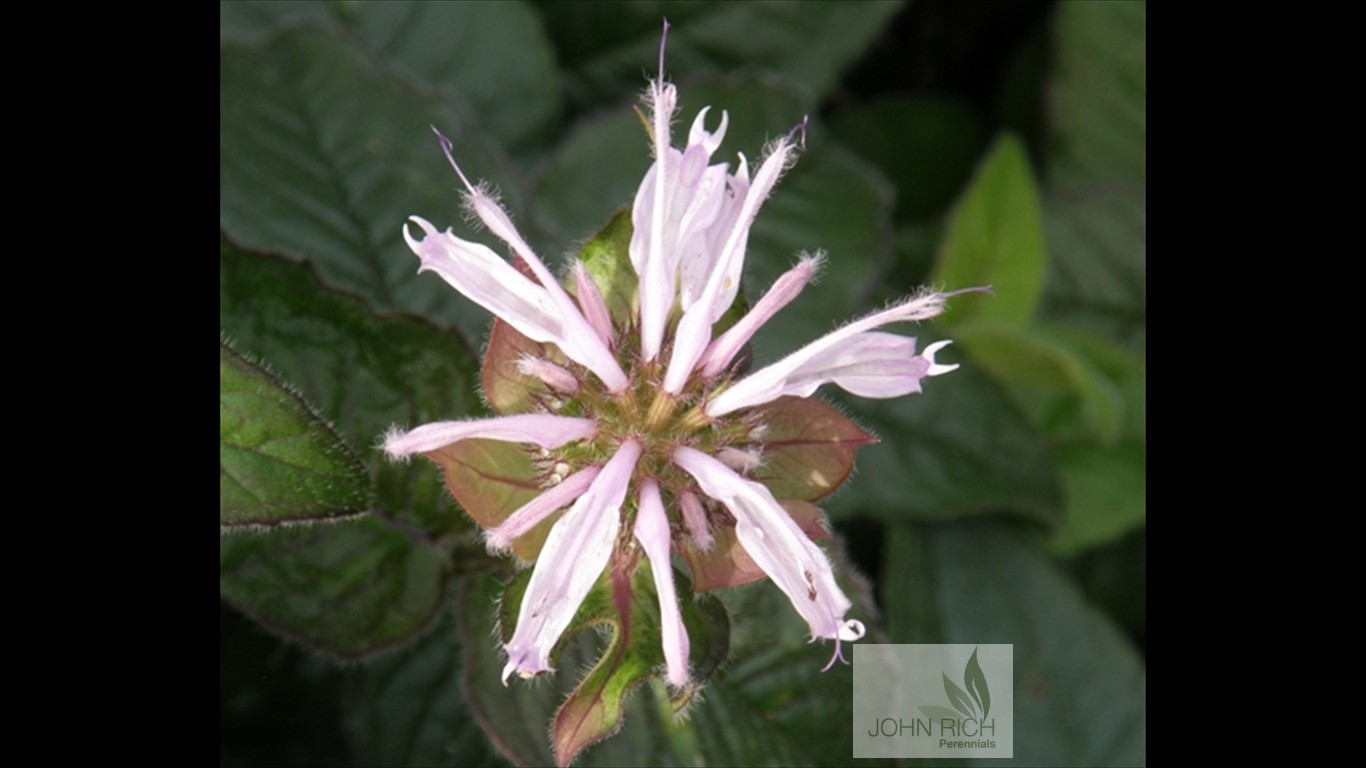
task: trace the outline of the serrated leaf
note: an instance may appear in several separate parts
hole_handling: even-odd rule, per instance
[[[414,639],[434,619],[441,606],[445,569],[432,546],[392,527],[372,515],[332,525],[272,529],[269,533],[244,532],[223,537],[220,542],[220,593],[227,601],[270,630],[342,660],[355,660]]]
[[[753,479],[766,485],[776,498],[816,501],[835,491],[853,470],[855,453],[863,446],[875,442],[874,438],[844,417],[835,409],[816,399],[785,397],[760,408],[755,413],[756,423],[763,425],[763,463],[753,472]]]
[[[224,331],[241,351],[261,356],[306,395],[349,444],[368,448],[361,456],[371,475],[375,507],[439,536],[452,528],[469,528],[463,516],[448,503],[439,475],[421,464],[394,465],[376,447],[385,431],[395,424],[409,426],[484,413],[478,398],[474,355],[461,337],[415,317],[377,314],[360,298],[327,289],[307,266],[247,251],[224,241],[220,250],[220,316]]]
[[[354,658],[410,640],[432,621],[440,607],[445,565],[431,542],[453,532],[468,531],[473,525],[449,504],[436,472],[389,464],[375,451],[367,455],[376,513],[395,522],[369,517],[353,523],[317,527],[314,531],[230,536],[220,545],[220,590],[226,599],[270,629],[341,658]],[[473,363],[461,338],[413,317],[377,316],[359,299],[324,288],[306,266],[242,250],[224,242],[220,255],[220,311],[224,329],[240,349],[269,358],[281,375],[298,385],[351,444],[374,445],[388,425],[460,417],[476,404]]]
[[[266,371],[242,357],[226,345],[220,345],[220,524],[225,527],[263,526],[331,520],[363,514],[367,506],[367,478],[356,456],[299,396]]]
[[[966,664],[964,675],[964,685],[976,703],[981,713],[980,718],[985,719],[989,714],[991,700],[986,678],[977,659],[977,651],[976,648]]]
[[[886,550],[886,614],[890,641],[901,643],[1011,643],[1014,647],[1014,759],[1032,765],[1140,765],[1146,762],[1146,678],[1141,659],[1104,616],[1088,605],[1076,589],[1019,531],[1019,526],[1002,519],[978,519],[948,523],[891,525]]]
[[[1037,188],[1024,144],[1011,134],[1005,134],[993,144],[951,213],[945,238],[939,250],[931,282],[952,289],[991,285],[996,296],[987,301],[955,302],[939,321],[948,326],[960,325],[972,320],[997,323],[1009,327],[1025,328],[1033,318],[1044,283],[1046,262],[1043,221]]]
[[[498,150],[440,98],[383,69],[348,35],[313,27],[287,28],[259,43],[225,42],[220,54],[220,218],[223,229],[240,245],[313,261],[328,283],[361,294],[381,307],[406,309],[457,325],[471,337],[481,335],[488,318],[483,309],[460,297],[435,275],[417,275],[418,262],[402,239],[402,228],[410,215],[422,215],[443,228],[459,217],[458,180],[444,161],[430,127],[437,126],[452,139],[466,175],[476,179],[486,177],[500,185],[503,201],[518,209],[517,179]]]
[[[498,757],[471,714],[460,687],[462,646],[453,604],[444,611],[439,623],[429,633],[403,649],[374,660],[355,671],[346,721],[363,764],[386,765],[460,766],[499,764]]]

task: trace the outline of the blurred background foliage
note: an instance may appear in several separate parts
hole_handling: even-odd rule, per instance
[[[670,18],[667,73],[680,86],[680,124],[708,104],[732,119],[722,154],[756,156],[764,142],[811,115],[806,151],[763,209],[750,240],[745,291],[754,298],[804,250],[829,253],[824,278],[754,341],[757,360],[770,360],[925,282],[950,288],[991,283],[996,297],[960,300],[935,324],[913,330],[924,341],[953,338],[941,361],[963,361],[960,372],[927,382],[924,395],[880,402],[822,393],[882,441],[860,452],[856,476],[823,505],[868,588],[859,602],[876,641],[1015,644],[1015,760],[1028,764],[1140,764],[1146,762],[1146,300],[1145,5],[1136,2],[923,2],[222,3],[220,80],[222,404],[220,761],[228,766],[539,764],[550,760],[545,725],[573,679],[498,687],[491,595],[506,566],[488,558],[431,466],[388,466],[374,446],[386,427],[485,413],[477,394],[477,357],[491,318],[431,276],[419,277],[399,228],[412,213],[461,230],[458,185],[428,128],[450,135],[466,172],[494,183],[531,244],[554,263],[629,203],[651,158],[633,108],[657,60],[661,18]],[[763,584],[722,595],[733,619],[731,657],[683,722],[672,720],[658,686],[641,686],[630,699],[625,731],[582,754],[578,764],[850,764],[848,670],[816,673],[824,659],[776,590]],[[590,658],[597,638],[579,637],[561,669]]]

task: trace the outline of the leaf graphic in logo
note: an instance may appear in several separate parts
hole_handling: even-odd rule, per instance
[[[990,696],[986,679],[977,657],[977,649],[975,649],[967,663],[964,674],[964,684],[968,691],[976,702],[982,714],[984,720],[989,712],[990,704]]]
[[[973,706],[966,693],[949,679],[946,674],[943,677],[945,690],[953,707],[963,714],[964,717],[971,719],[975,718],[973,710]]]
[[[932,723],[947,719],[956,722],[962,722],[962,716],[955,710],[939,706],[920,706],[919,709],[921,713],[931,720]]]

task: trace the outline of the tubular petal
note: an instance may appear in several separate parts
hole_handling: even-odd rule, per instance
[[[741,320],[710,344],[698,364],[704,376],[713,377],[728,366],[753,335],[779,311],[799,295],[805,286],[819,270],[823,258],[821,254],[802,258],[797,265],[783,274]]]
[[[737,538],[753,560],[786,595],[798,613],[807,621],[813,637],[842,640],[856,640],[863,635],[863,624],[843,617],[853,605],[836,584],[830,562],[802,531],[763,485],[744,479],[715,459],[692,448],[680,447],[674,450],[673,462],[696,480],[704,493],[725,505],[735,515]]]
[[[549,655],[610,559],[620,527],[620,511],[632,473],[642,450],[639,442],[626,441],[605,465],[588,489],[553,527],[539,556],[522,601],[514,634],[505,647],[509,657],[502,676],[504,684],[514,671],[526,679],[550,670]]]
[[[662,629],[663,651],[666,663],[668,683],[676,688],[684,687],[688,678],[689,639],[683,624],[675,588],[670,553],[671,533],[657,483],[650,478],[642,482],[634,534],[644,550],[650,566],[658,598]]]
[[[710,341],[712,326],[733,302],[738,290],[749,232],[760,207],[786,167],[795,148],[785,139],[780,139],[758,170],[711,270],[703,293],[684,314],[675,333],[675,344],[663,384],[664,391],[677,395],[683,388]]]
[[[479,420],[436,422],[424,425],[406,432],[392,430],[385,438],[384,449],[393,460],[404,459],[414,454],[436,450],[465,439],[478,438],[533,444],[548,449],[557,448],[570,442],[586,439],[595,433],[597,426],[593,420],[588,419],[539,414],[524,414]]]
[[[808,395],[823,382],[833,380],[823,366],[831,364],[837,348],[852,342],[866,352],[878,346],[878,342],[854,341],[873,329],[894,322],[917,321],[931,318],[942,313],[947,295],[938,293],[926,293],[903,301],[889,308],[853,322],[807,345],[779,361],[751,374],[710,400],[705,409],[707,414],[714,418],[739,409],[763,404],[786,394],[804,392]]]
[[[485,532],[486,545],[490,550],[499,551],[508,549],[514,540],[528,532],[553,512],[563,508],[581,496],[591,485],[600,472],[599,467],[589,467],[566,478],[512,513],[498,526]]]

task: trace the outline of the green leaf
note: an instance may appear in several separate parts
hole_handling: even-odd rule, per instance
[[[327,526],[278,528],[266,533],[235,533],[220,540],[220,592],[222,597],[262,625],[279,634],[342,660],[356,660],[412,640],[432,622],[441,607],[445,569],[433,546],[371,515],[360,519]]]
[[[648,563],[642,562],[630,582],[613,574],[613,590],[630,594],[608,596],[600,590],[596,606],[591,595],[584,607],[591,615],[571,626],[570,633],[604,622],[615,630],[607,650],[557,712],[551,733],[558,766],[568,765],[585,748],[617,732],[624,720],[623,702],[633,687],[658,675],[664,663],[658,604]],[[675,573],[675,587],[690,645],[688,662],[692,681],[672,699],[676,711],[683,711],[698,688],[703,686],[726,656],[729,648],[729,619],[720,602],[708,596],[693,600],[688,579]],[[507,611],[512,601],[505,597],[502,626],[506,632],[513,624]],[[629,605],[629,617],[622,617],[618,611],[620,605]]]
[[[1057,554],[1072,554],[1116,540],[1133,529],[1142,527],[1146,520],[1146,445],[1142,441],[1125,441],[1107,450],[1087,445],[1061,446],[1055,452],[1062,475],[1067,511],[1050,544]]]
[[[578,256],[601,293],[616,327],[624,327],[637,306],[638,279],[630,260],[629,247],[633,232],[632,215],[631,209],[627,208],[616,212],[603,228],[580,248]]]
[[[508,758],[519,764],[549,764],[551,756],[543,734],[554,713],[553,740],[555,763],[565,765],[587,746],[615,733],[626,717],[628,695],[643,682],[661,676],[664,664],[657,603],[648,564],[643,560],[632,578],[609,571],[588,596],[550,659],[558,671],[551,679],[552,687],[516,682],[509,688],[502,685],[496,655],[489,638],[494,629],[485,617],[491,615],[486,606],[497,599],[497,635],[506,643],[515,628],[518,609],[532,572],[527,570],[512,579],[497,597],[498,589],[492,579],[473,579],[462,595],[463,615],[473,619],[464,634],[466,643],[484,649],[485,657],[466,666],[465,681],[472,709]],[[686,707],[699,686],[707,681],[728,652],[729,621],[719,601],[706,595],[694,598],[687,578],[674,574],[683,620],[691,644],[690,667],[693,683],[675,696],[671,707]],[[598,633],[583,631],[597,626],[607,629],[608,647],[601,649]],[[575,669],[592,668],[575,684]],[[624,626],[618,604],[630,606]],[[613,593],[617,583],[625,591],[619,603]]]
[[[1140,2],[1066,4],[1059,6],[1053,25],[1054,64],[1049,86],[1050,131],[1046,170],[1048,186],[1045,204],[1050,260],[1044,315],[1075,328],[1091,331],[1141,352],[1146,346],[1146,5]]]
[[[967,366],[926,383],[923,395],[878,401],[849,398],[844,401],[854,416],[881,440],[861,452],[857,475],[826,506],[835,519],[861,515],[883,520],[942,520],[1006,510],[1042,524],[1057,522],[1061,505],[1056,469],[1043,439],[994,383]],[[940,354],[940,362],[951,362],[951,347]]]
[[[975,649],[965,668],[964,677],[964,684],[967,690],[971,694],[981,713],[981,718],[985,719],[989,714],[991,700],[986,678],[977,658],[977,650]]]
[[[430,127],[435,126],[452,139],[465,173],[474,179],[488,178],[500,186],[504,201],[518,209],[518,178],[509,170],[498,148],[481,137],[468,120],[437,96],[382,68],[348,35],[307,27],[286,29],[260,43],[224,42],[220,58],[220,220],[225,232],[239,245],[312,261],[331,285],[362,294],[380,307],[408,309],[455,324],[472,337],[480,335],[489,320],[486,311],[459,296],[435,275],[417,275],[418,262],[402,239],[402,229],[409,216],[421,215],[443,228],[459,218],[458,180],[444,160]]]
[[[986,322],[970,322],[954,329],[954,338],[969,351],[974,361],[998,381],[1010,386],[1018,401],[1031,411],[1036,425],[1051,430],[1057,428],[1061,410],[1079,414],[1079,424],[1083,434],[1103,444],[1111,444],[1119,437],[1125,416],[1125,403],[1121,393],[1110,379],[1094,366],[1068,338],[1037,326],[1021,328]]]
[[[995,142],[950,216],[948,227],[931,282],[952,289],[991,285],[996,296],[988,301],[956,302],[940,319],[945,324],[960,325],[970,320],[994,322],[1011,327],[1026,327],[1032,320],[1044,282],[1046,262],[1043,234],[1043,219],[1036,186],[1024,145],[1012,134],[1005,134]]]
[[[439,623],[428,634],[403,649],[372,661],[356,671],[347,719],[362,764],[385,765],[459,766],[499,764],[498,756],[483,733],[465,701],[460,687],[462,645],[453,604],[444,611]]]
[[[885,174],[897,189],[896,222],[902,224],[943,211],[967,183],[988,138],[980,120],[966,103],[942,96],[918,94],[882,97],[857,106],[833,119],[830,132],[847,146]]]
[[[261,526],[329,520],[362,514],[367,506],[367,476],[354,454],[298,395],[266,371],[242,357],[226,345],[220,345],[220,524],[225,527]]]
[[[380,3],[353,3],[283,2],[274,0],[259,2],[220,2],[220,34],[228,38],[258,40],[284,25],[306,20],[348,29],[365,42],[375,56],[460,104],[463,112],[509,148],[544,139],[559,117],[561,101],[553,51],[535,13],[525,3],[436,3],[396,0]]]
[[[824,402],[809,398],[784,397],[759,409],[756,414],[757,423],[766,425],[763,435],[764,461],[752,478],[766,485],[776,498],[815,501],[827,496],[838,488],[853,469],[855,452],[876,440]]]
[[[269,629],[340,658],[352,659],[411,640],[433,621],[440,608],[446,565],[443,558],[456,550],[460,535],[473,527],[448,501],[437,473],[429,468],[391,465],[376,450],[367,454],[375,514],[351,523],[226,537],[220,544],[220,590],[224,598]],[[225,242],[220,251],[220,311],[224,329],[242,349],[271,360],[280,375],[299,387],[350,444],[375,445],[384,429],[395,422],[410,424],[468,415],[477,404],[473,361],[462,339],[414,317],[376,315],[362,300],[324,288],[307,266],[244,251]]]
[[[686,717],[678,717],[666,691],[658,681],[640,686],[624,703],[626,727],[617,735],[581,753],[574,765],[831,765],[847,763],[852,750],[850,723],[852,716],[852,677],[848,668],[838,664],[825,674],[819,672],[833,650],[829,643],[808,644],[809,629],[776,586],[766,583],[717,593],[732,619],[728,660],[689,706]],[[553,759],[546,742],[545,726],[576,679],[574,672],[598,660],[604,640],[586,632],[566,642],[555,676],[532,685],[516,682],[506,689],[500,684],[498,655],[492,642],[494,605],[500,586],[493,579],[471,580],[461,599],[461,615],[470,621],[461,631],[470,657],[464,671],[472,709],[508,758],[520,765],[550,765]],[[867,586],[849,578],[850,573],[836,553],[837,573],[856,607],[850,616],[866,619],[873,615]]]
[[[623,94],[641,90],[646,76],[656,77],[663,17],[670,21],[667,45],[666,75],[673,77],[715,75],[762,68],[783,73],[808,91],[802,107],[808,111],[815,107],[836,84],[839,77],[869,46],[900,7],[899,3],[824,3],[810,4],[709,2],[705,3],[548,3],[540,6],[547,29],[571,78],[568,87],[570,99],[583,107],[616,101]]]
[[[377,446],[384,432],[394,425],[414,426],[433,421],[454,419],[484,413],[478,397],[474,355],[461,337],[413,316],[377,314],[363,300],[325,288],[308,266],[243,250],[225,241],[220,248],[220,315],[224,330],[239,349],[269,360],[280,376],[299,388],[349,444],[368,448],[361,456],[370,473],[376,508],[438,536],[454,528],[470,527],[450,505],[438,474],[424,465],[395,465],[384,459]]]
[[[1018,762],[1034,765],[1134,765],[1146,762],[1146,674],[1134,649],[1020,533],[1008,521],[980,519],[938,524],[896,524],[889,529],[884,589],[888,632],[893,643],[1011,643],[1014,647],[1014,757]]]

